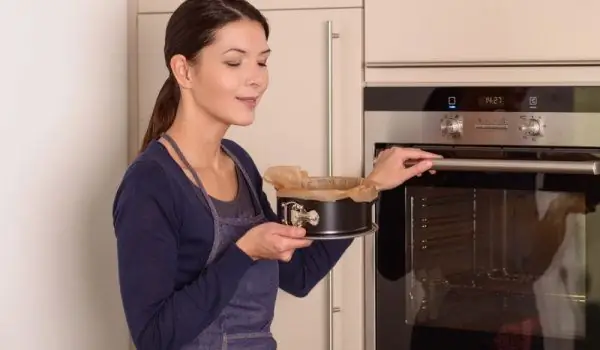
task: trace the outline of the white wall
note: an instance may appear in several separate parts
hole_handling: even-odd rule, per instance
[[[120,0],[2,0],[0,4],[0,164],[0,349],[37,350],[119,350],[128,348],[128,335],[122,312],[117,284],[115,242],[111,220],[111,206],[115,188],[127,164],[127,35],[126,28],[127,2]]]

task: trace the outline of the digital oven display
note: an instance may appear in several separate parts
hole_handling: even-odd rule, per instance
[[[499,96],[496,95],[492,96],[480,96],[478,99],[478,105],[479,107],[484,109],[491,108],[503,108],[505,105],[505,97],[503,96]]]

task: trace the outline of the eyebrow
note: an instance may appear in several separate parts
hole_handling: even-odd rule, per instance
[[[238,52],[243,54],[247,54],[248,52],[244,50],[237,48],[232,48],[225,51],[223,54],[227,53],[231,51]],[[262,54],[270,53],[271,51],[271,49],[266,49],[259,54],[263,55]]]

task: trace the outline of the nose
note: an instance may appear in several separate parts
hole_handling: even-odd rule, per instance
[[[256,65],[256,67],[251,68],[248,73],[246,81],[247,85],[257,88],[263,87],[265,85],[268,78],[268,74],[266,68]]]

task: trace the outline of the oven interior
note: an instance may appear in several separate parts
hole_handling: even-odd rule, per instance
[[[560,247],[565,235],[565,223],[555,217],[559,211],[571,210],[567,206],[578,206],[586,200],[580,195],[565,195],[561,193],[548,193],[553,200],[545,215],[537,211],[537,197],[530,191],[520,191],[473,189],[436,189],[415,187],[408,189],[410,226],[407,237],[407,264],[414,272],[414,279],[409,279],[407,288],[414,290],[415,282],[419,281],[425,292],[420,304],[416,305],[408,301],[416,324],[490,332],[498,330],[498,319],[489,315],[500,315],[506,319],[503,323],[527,319],[528,315],[535,313],[535,296],[532,284],[541,277],[550,264],[555,253]],[[557,291],[546,293],[547,297],[561,298],[569,301],[573,308],[581,308],[585,300],[585,278],[575,280],[568,292]],[[575,219],[569,226],[580,242],[585,240],[585,221]],[[576,266],[583,268],[585,264],[585,247],[578,247]]]
[[[441,172],[412,179],[395,191],[397,201],[401,190],[404,208],[404,260],[402,264],[405,268],[405,323],[411,325],[495,333],[507,325],[534,318],[539,315],[540,299],[547,305],[558,305],[571,310],[575,318],[569,327],[553,331],[552,337],[573,339],[585,336],[585,308],[588,285],[586,245],[589,241],[589,226],[600,224],[595,208],[598,202],[600,186],[596,176],[529,173],[497,173],[489,172]],[[454,158],[585,160],[596,159],[597,150],[550,149],[460,148],[444,146],[412,146]],[[385,244],[392,242],[385,239],[387,222],[393,219],[384,218],[380,229]],[[528,333],[541,336],[541,327],[532,327]],[[547,281],[548,272],[555,264],[557,272]],[[379,265],[384,260],[378,257]]]

